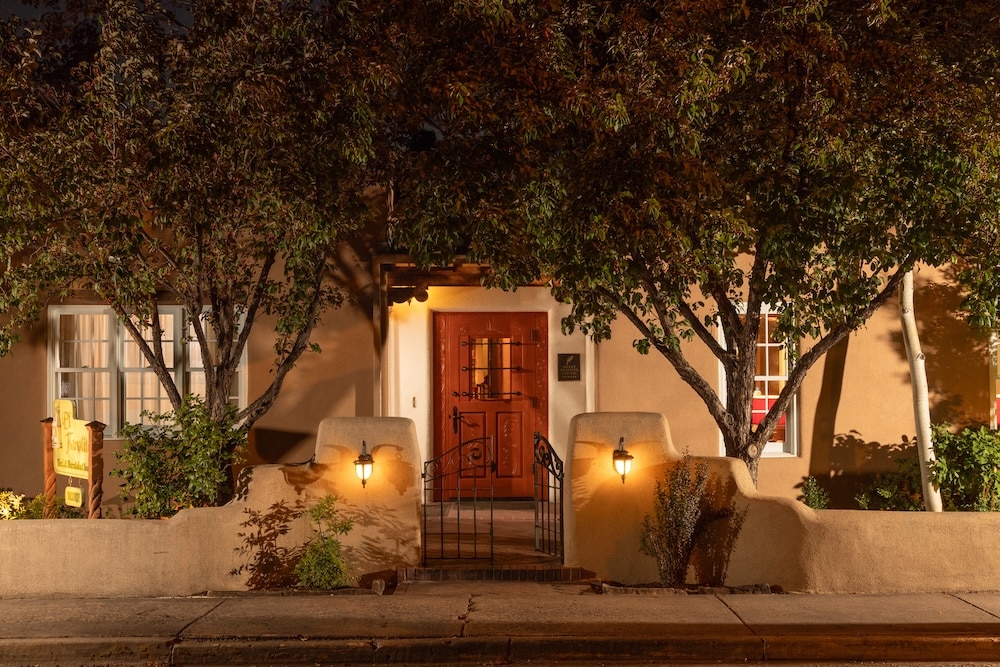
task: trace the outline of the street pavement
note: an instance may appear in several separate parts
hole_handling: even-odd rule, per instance
[[[721,663],[846,664],[860,662],[895,663],[1000,663],[1000,593],[865,595],[759,594],[680,594],[660,589],[602,589],[589,583],[455,582],[404,582],[391,594],[213,594],[180,598],[106,599],[0,599],[0,665],[321,665],[638,664]]]

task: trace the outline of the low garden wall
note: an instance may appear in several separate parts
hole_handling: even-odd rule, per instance
[[[247,543],[242,537],[250,510],[266,515],[277,502],[293,508],[297,502],[308,503],[329,494],[339,496],[337,507],[343,517],[354,520],[354,530],[340,538],[347,563],[354,575],[416,564],[420,558],[420,461],[414,425],[408,419],[380,418],[332,418],[320,423],[314,459],[300,465],[275,465],[251,467],[245,495],[224,507],[185,509],[169,519],[36,520],[0,521],[0,597],[97,597],[182,596],[208,591],[238,591],[247,589],[248,572],[232,574],[248,561],[248,556],[239,552]],[[374,459],[376,472],[363,488],[355,473],[354,462],[364,440]],[[292,546],[304,543],[312,533],[306,516],[290,521],[281,543]]]
[[[264,513],[276,503],[308,502],[329,494],[338,495],[341,514],[354,520],[354,530],[341,539],[353,575],[419,564],[421,511],[420,456],[412,421],[392,418],[336,418],[320,423],[315,458],[306,464],[252,467],[246,495],[224,507],[184,510],[168,520],[44,520],[0,521],[0,597],[109,597],[190,595],[206,591],[238,591],[247,589],[247,573],[231,574],[248,560],[240,551],[249,510]],[[704,582],[717,580],[728,585],[772,584],[791,592],[852,593],[1000,590],[1000,513],[945,513],[812,510],[799,502],[758,495],[742,463],[728,458],[706,459],[718,498],[745,512],[745,522],[731,545],[718,535],[698,550],[688,580]],[[597,413],[577,416],[572,422],[565,471],[566,565],[588,568],[602,578],[630,584],[655,582],[658,577],[655,561],[640,552],[641,523],[652,510],[654,483],[683,458],[673,445],[665,417],[650,413]],[[375,473],[363,489],[352,465],[364,439],[375,459]],[[622,438],[635,463],[624,483],[612,468],[612,452]],[[305,518],[289,523],[286,544],[301,544],[312,534]]]
[[[743,463],[734,459],[708,458],[710,478],[721,502],[745,511],[744,525],[730,546],[723,539],[699,546],[688,580],[706,583],[716,577],[728,586],[771,584],[788,591],[826,593],[945,592],[1000,589],[1000,513],[946,513],[814,510],[797,501],[758,494]],[[652,512],[654,482],[684,457],[673,445],[665,417],[648,413],[597,413],[577,416],[572,422],[566,468],[568,495],[566,506],[567,564],[587,567],[607,579],[631,584],[654,582],[659,578],[654,559],[639,552],[642,518]],[[612,468],[612,452],[622,437],[635,462],[624,484]]]

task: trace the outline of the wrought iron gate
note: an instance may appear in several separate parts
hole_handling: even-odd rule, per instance
[[[562,461],[544,436],[537,432],[534,435],[534,497],[535,519],[535,550],[559,557],[561,563],[564,559],[563,486],[564,473]]]
[[[423,565],[430,560],[446,560],[453,559],[494,561],[493,502],[493,482],[496,469],[493,437],[480,437],[465,441],[440,456],[424,463],[422,475],[424,496],[423,511]]]

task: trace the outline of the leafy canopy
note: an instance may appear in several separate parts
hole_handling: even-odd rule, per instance
[[[495,283],[507,286],[548,278],[555,295],[574,304],[567,328],[581,327],[599,340],[610,335],[612,321],[622,314],[639,330],[638,350],[660,352],[696,391],[721,429],[728,454],[746,460],[755,478],[758,457],[809,368],[892,296],[904,273],[917,265],[986,259],[970,247],[969,239],[998,229],[997,25],[987,2],[805,0],[606,3],[586,0],[572,3],[480,3],[481,8],[446,14],[455,34],[477,36],[463,45],[439,44],[452,58],[427,64],[439,86],[425,101],[440,140],[433,151],[410,156],[414,173],[447,175],[406,181],[395,211],[407,245],[428,262],[443,261],[457,246],[493,266]],[[779,333],[796,361],[778,400],[759,427],[750,422],[759,313],[779,311]],[[724,393],[689,363],[687,341],[705,346],[719,360],[725,375]]]
[[[340,305],[346,297],[337,280],[335,248],[358,233],[371,217],[361,193],[376,177],[369,171],[387,140],[381,119],[399,75],[392,50],[385,47],[381,6],[322,0],[186,2],[182,0],[73,0],[58,10],[38,10],[30,20],[7,16],[0,26],[0,290],[0,354],[8,352],[20,329],[54,299],[82,296],[110,303],[154,370],[176,410],[182,397],[165,361],[158,315],[160,303],[181,303],[206,365],[208,408],[215,419],[223,421],[246,341],[265,316],[274,322],[275,365],[271,385],[239,414],[245,430],[270,407],[292,365],[309,346],[309,336],[324,310]]]

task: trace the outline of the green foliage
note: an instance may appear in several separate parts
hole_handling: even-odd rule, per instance
[[[246,509],[248,518],[240,525],[247,530],[238,534],[244,543],[238,550],[241,556],[249,557],[249,561],[232,572],[234,576],[249,572],[247,584],[251,590],[262,590],[297,587],[319,589],[332,589],[349,585],[350,581],[338,536],[349,534],[353,526],[352,520],[340,518],[336,507],[337,497],[327,494],[306,511],[301,501],[291,508],[284,500],[274,504],[266,511]],[[279,543],[289,532],[291,523],[304,514],[308,515],[314,534],[305,544],[288,547]]]
[[[314,532],[312,539],[306,544],[294,572],[300,586],[307,588],[332,589],[348,585],[350,581],[337,536],[349,533],[353,526],[353,521],[339,517],[336,505],[337,497],[328,495],[318,501],[308,512]]]
[[[818,481],[815,477],[810,475],[803,482],[801,487],[802,491],[802,495],[799,499],[807,506],[813,509],[827,509],[829,502],[829,493],[819,485]]]
[[[932,480],[941,490],[946,509],[965,511],[1000,511],[1000,432],[983,426],[978,428],[965,428],[953,434],[949,424],[936,424],[933,428],[934,461],[931,470]]]
[[[158,326],[158,302],[182,304],[207,372],[205,398],[215,419],[222,421],[251,331],[263,320],[272,336],[276,362],[272,381],[239,415],[247,428],[271,406],[289,370],[309,347],[309,335],[324,311],[345,301],[338,245],[355,239],[372,218],[362,193],[367,186],[385,181],[368,172],[374,157],[390,150],[384,118],[393,105],[389,89],[398,78],[397,55],[383,28],[390,8],[381,3],[350,3],[328,0],[173,2],[45,2],[36,21],[0,20],[0,188],[4,205],[0,214],[0,355],[8,352],[22,326],[38,317],[50,293],[81,293],[113,307],[176,410],[182,401]]]
[[[121,430],[125,441],[116,455],[122,465],[112,470],[112,474],[123,478],[122,494],[131,505],[123,513],[144,518],[168,517],[185,507],[210,506],[228,499],[232,493],[229,473],[231,466],[241,460],[245,448],[246,436],[244,431],[236,426],[237,414],[235,408],[229,407],[221,419],[213,418],[203,400],[189,394],[176,412],[164,414],[142,413],[148,424],[128,424]]]
[[[0,491],[0,520],[13,520],[21,518],[24,511],[23,504],[24,494],[16,494],[10,489],[4,489]]]
[[[932,428],[934,459],[930,470],[931,480],[940,491],[945,510],[964,511],[1000,511],[1000,433],[987,427],[965,428],[953,433],[949,424],[935,424]],[[913,456],[897,459],[897,470],[877,475],[873,483],[855,498],[862,509],[890,510],[924,510],[919,460]]]
[[[10,488],[0,490],[0,520],[31,519],[44,519],[47,502],[44,494],[39,494],[25,501],[25,495],[14,493]],[[63,500],[57,497],[54,501],[54,512],[52,518],[85,518],[82,509],[67,506]]]
[[[703,460],[697,463],[686,454],[684,459],[672,467],[665,475],[663,480],[657,480],[654,490],[654,512],[643,517],[640,551],[656,560],[661,583],[665,586],[676,587],[683,586],[697,541],[711,523],[723,518],[729,520],[727,542],[731,545],[742,526],[743,516],[731,507],[720,511],[712,508],[718,503],[708,489],[708,464]],[[727,559],[729,554],[715,554],[716,558]]]
[[[855,496],[855,500],[861,509],[905,511],[924,511],[924,504],[919,461],[915,455],[897,459],[897,470],[877,474],[871,484]],[[942,496],[946,492],[942,488]]]
[[[46,498],[44,494],[38,494],[23,504],[21,515],[17,518],[28,519],[44,519],[47,502]],[[79,519],[86,518],[84,509],[68,506],[63,499],[57,496],[54,500],[54,511],[51,518],[60,519]]]
[[[578,328],[598,339],[609,336],[613,320],[624,316],[641,334],[636,349],[663,355],[700,396],[724,436],[727,455],[745,460],[752,470],[780,416],[818,359],[893,297],[902,275],[918,262],[941,266],[962,255],[974,270],[996,262],[996,239],[1000,225],[1000,91],[994,84],[1000,32],[988,2],[948,3],[900,0],[887,11],[884,3],[779,1],[764,3],[617,3],[583,0],[575,3],[512,3],[503,22],[465,2],[465,12],[440,12],[445,30],[425,35],[427,80],[443,83],[426,93],[426,117],[443,119],[435,148],[406,157],[414,171],[393,213],[401,244],[426,262],[448,260],[457,249],[491,264],[491,283],[504,286],[548,278],[556,297],[573,304],[563,328]],[[753,387],[756,317],[767,308],[780,312],[778,339],[808,340],[771,412],[756,429],[746,409]],[[688,359],[689,344],[704,345],[725,373],[726,398],[719,397],[714,367],[706,378]],[[980,273],[986,298],[1000,293],[1000,268]],[[456,35],[478,35],[456,45]]]

